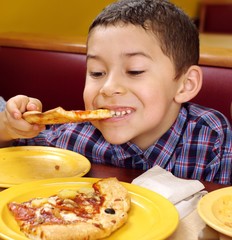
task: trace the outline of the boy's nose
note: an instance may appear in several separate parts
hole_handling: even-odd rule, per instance
[[[120,80],[116,80],[111,77],[109,77],[105,82],[101,89],[100,88],[100,93],[106,96],[112,96],[117,95],[124,94],[126,90],[121,81]]]

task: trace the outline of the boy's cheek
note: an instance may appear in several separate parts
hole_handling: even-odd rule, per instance
[[[93,109],[93,106],[92,108],[93,104],[93,100],[92,95],[91,93],[87,94],[88,93],[84,94],[84,99],[85,109]]]

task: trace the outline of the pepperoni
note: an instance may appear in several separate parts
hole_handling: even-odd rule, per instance
[[[37,218],[36,211],[38,209],[30,207],[29,207],[25,204],[9,203],[8,205],[9,209],[13,214],[16,220],[21,221],[23,221],[34,225],[46,222],[47,223],[62,223],[63,221],[55,216],[54,216],[52,212],[46,211],[42,208],[40,212],[40,216],[38,217]]]
[[[16,220],[21,221],[35,225],[44,223],[48,224],[57,223],[61,223],[65,224],[66,222],[59,213],[62,211],[71,212],[82,218],[89,219],[93,218],[94,215],[99,213],[105,198],[96,193],[88,197],[84,194],[80,193],[73,199],[62,199],[57,197],[55,206],[50,202],[51,207],[47,208],[40,208],[39,213],[37,207],[31,207],[31,201],[25,202],[21,204],[13,203],[9,203],[8,206],[9,209],[13,214]]]
[[[101,196],[96,195],[89,197],[87,197],[83,194],[78,194],[72,201],[72,202],[65,203],[63,199],[57,199],[55,208],[56,207],[59,208],[61,210],[72,212],[76,214],[77,216],[85,218],[89,218],[95,214],[100,212],[100,208],[102,205],[104,201],[104,197],[99,197]],[[91,211],[90,212],[86,209],[86,205]]]
[[[30,207],[25,206],[25,205],[15,203],[12,203],[8,204],[9,209],[11,210],[17,220],[21,220],[26,221],[27,219],[27,221],[31,219],[35,218],[35,209]]]
[[[63,223],[63,220],[62,219],[58,217],[53,214],[53,211],[44,211],[46,210],[42,208],[40,212],[41,217],[40,217],[42,222],[47,223]]]

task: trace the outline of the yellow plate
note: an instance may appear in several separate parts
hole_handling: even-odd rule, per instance
[[[88,159],[81,155],[72,151],[62,149],[53,147],[29,146],[24,147],[12,147],[4,148],[0,149],[0,187],[9,187],[18,184],[30,181],[51,178],[75,177],[79,177],[85,175],[90,169],[91,165]]]
[[[147,189],[132,184],[121,182],[128,190],[131,195],[132,203],[127,223],[108,238],[110,240],[128,240],[130,239],[149,240],[156,239],[154,240],[164,239],[173,233],[179,223],[178,213],[173,204],[160,195]],[[0,238],[11,240],[23,240],[28,239],[21,233],[17,224],[7,207],[7,203],[13,201],[22,202],[34,197],[47,197],[58,192],[59,190],[67,188],[71,189],[83,187],[89,187],[99,179],[94,178],[82,178],[65,178],[41,180],[22,184],[6,189],[0,193]]]
[[[225,235],[232,237],[232,187],[226,187],[209,193],[206,195],[199,201],[198,206],[198,212],[200,216],[205,222],[208,225],[217,231]]]

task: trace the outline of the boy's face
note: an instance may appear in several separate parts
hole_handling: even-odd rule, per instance
[[[94,125],[100,130],[107,141],[113,144],[121,144],[129,141],[135,143],[142,149],[146,149],[151,145],[168,130],[175,120],[179,112],[180,104],[176,103],[174,99],[177,92],[180,86],[180,81],[174,80],[175,74],[174,66],[170,59],[162,52],[158,41],[150,31],[146,32],[143,28],[132,25],[120,26],[96,27],[91,34],[88,41],[87,62],[87,73],[84,97],[86,109],[92,109],[105,108],[113,110],[117,112],[119,116],[111,119],[93,122]]]

